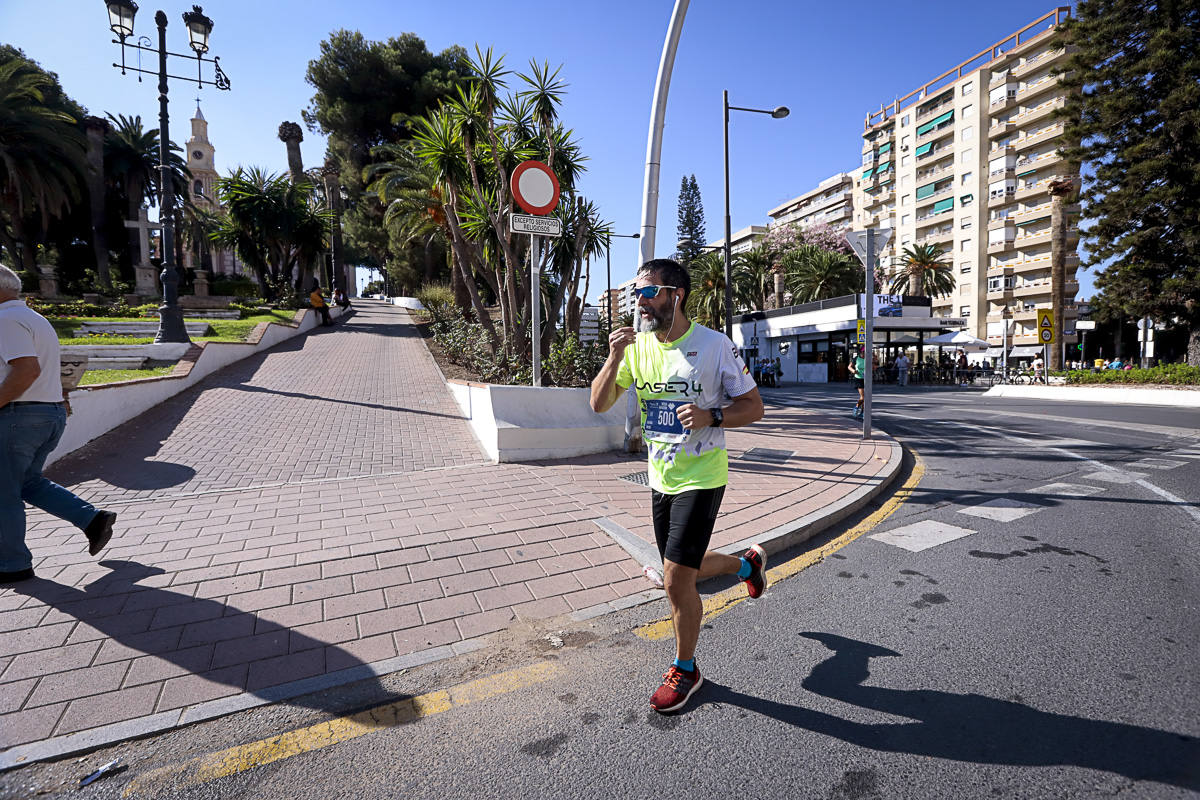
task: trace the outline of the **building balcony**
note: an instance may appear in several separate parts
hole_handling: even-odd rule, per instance
[[[1018,89],[1017,96],[1017,100],[1023,102],[1042,93],[1059,88],[1059,83],[1056,77],[1047,75],[1041,78]]]
[[[1013,289],[1010,286],[1009,288],[987,289],[986,296],[989,302],[995,302],[1010,301],[1014,299]]]
[[[890,188],[872,193],[866,193],[863,204],[866,209],[889,201],[894,198],[894,189]]]
[[[1064,125],[1060,123],[1052,125],[1014,139],[1012,143],[1016,151],[1021,152],[1039,144],[1047,142],[1061,135],[1064,131]]]
[[[935,167],[922,171],[916,172],[916,180],[920,183],[924,183],[943,175],[953,173],[954,166],[951,162],[944,165]]]
[[[954,131],[955,121],[952,119],[924,133],[917,136],[916,141],[921,143],[932,142],[944,137],[952,135]]]
[[[1014,245],[1014,239],[1009,238],[998,242],[989,242],[987,249],[987,253],[990,255],[998,254],[1012,249]]]
[[[1051,202],[1045,202],[1035,207],[1029,208],[1014,212],[1010,215],[1010,219],[1014,222],[1025,222],[1049,216],[1051,208]]]
[[[1015,149],[1012,145],[1011,141],[993,143],[989,149],[988,160],[1004,156],[1015,156]]]
[[[1017,105],[1016,94],[1015,88],[1008,92],[1001,98],[989,103],[989,113],[995,114],[1007,111]]]
[[[1051,50],[1045,50],[1023,60],[1022,63],[1011,68],[1010,72],[1013,77],[1019,78],[1029,74],[1039,67],[1043,67],[1052,63],[1067,52],[1062,48]]]
[[[918,247],[935,246],[945,244],[953,241],[954,236],[953,231],[953,226],[948,226],[941,229],[918,236],[915,243]]]
[[[925,223],[929,223],[949,218],[953,215],[953,206],[944,210],[934,213],[927,214],[923,216],[918,216],[916,220],[917,224]]]
[[[942,102],[918,111],[915,119],[918,123],[922,121],[939,115],[952,108],[955,103],[952,96]]]
[[[1012,121],[1021,125],[1027,125],[1032,122],[1046,118],[1053,114],[1057,109],[1062,108],[1065,104],[1065,98],[1058,97],[1047,100],[1035,107],[1022,112],[1011,118]]]
[[[1033,271],[1047,271],[1050,267],[1050,252],[1037,255],[1025,257],[1018,261],[1010,262],[1007,266],[1011,267],[1015,274],[1023,274]],[[1079,266],[1079,257],[1077,253],[1071,253],[1066,256],[1065,263],[1065,268],[1072,271]]]
[[[1013,134],[1017,131],[1017,124],[1011,120],[997,120],[992,122],[988,132],[989,137],[992,138]]]
[[[996,72],[994,67],[993,72],[989,80],[989,88],[994,88],[1009,81],[1011,76],[1011,69],[1006,69]]]
[[[1049,189],[1049,184],[1054,181],[1060,179],[1061,176],[1049,176],[1034,182],[1026,182],[1019,185],[1016,192],[1016,200],[1025,200],[1037,197],[1047,196]],[[1077,204],[1071,208],[1079,209]],[[1051,163],[1051,159],[1045,163]]]
[[[992,194],[989,192],[988,203],[988,208],[998,207],[1015,201],[1015,186],[1011,190],[1007,190],[1003,193]]]
[[[1013,220],[1009,218],[1009,215],[1006,216],[989,220],[987,227],[988,231],[999,229],[1013,224]]]
[[[1030,247],[1049,243],[1051,239],[1051,231],[1047,229],[1045,230],[1021,235],[1016,238],[1015,243],[1018,248]]]

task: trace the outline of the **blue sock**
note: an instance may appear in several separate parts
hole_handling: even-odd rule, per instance
[[[691,672],[695,671],[695,662],[694,658],[685,661],[676,657],[673,665],[684,671]]]
[[[753,565],[744,557],[740,558],[741,564],[739,569],[737,575],[740,580],[745,580],[749,578],[753,570]]]

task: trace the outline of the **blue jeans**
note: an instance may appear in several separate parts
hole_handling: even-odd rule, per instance
[[[59,442],[66,425],[66,410],[59,404],[15,405],[11,403],[0,408],[0,571],[6,572],[23,570],[32,567],[32,555],[25,544],[26,522],[24,503],[28,503],[83,529],[94,519],[98,512],[96,508],[62,487],[43,477],[41,473],[47,458]]]

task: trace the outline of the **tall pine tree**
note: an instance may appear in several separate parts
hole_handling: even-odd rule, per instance
[[[700,192],[694,175],[682,177],[678,205],[677,237],[678,241],[677,258],[682,265],[686,267],[703,252],[702,248],[706,240],[704,214]]]
[[[1089,165],[1095,174],[1085,175],[1081,195],[1084,236],[1090,265],[1105,265],[1097,275],[1098,305],[1114,315],[1151,318],[1168,323],[1177,320],[1189,330],[1187,363],[1200,366],[1200,5],[1194,0],[1079,0],[1073,18],[1062,27],[1062,39],[1074,48],[1061,79],[1070,92],[1061,116],[1066,120],[1066,140],[1081,143],[1064,151],[1070,160]]]

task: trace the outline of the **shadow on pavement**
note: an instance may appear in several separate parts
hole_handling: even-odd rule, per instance
[[[80,621],[131,650],[162,659],[180,669],[145,675],[147,681],[177,678],[179,671],[234,688],[237,692],[210,692],[199,700],[181,697],[178,702],[160,702],[159,712],[245,691],[271,702],[286,700],[293,705],[331,712],[344,710],[346,703],[315,686],[285,692],[280,685],[341,671],[338,684],[369,679],[370,684],[356,687],[355,694],[374,703],[402,699],[384,690],[366,664],[349,652],[217,600],[196,598],[165,589],[136,586],[138,581],[165,571],[134,562],[111,560],[100,563],[113,571],[81,589],[38,578],[11,586],[11,592],[28,596]],[[78,672],[79,681],[87,681],[86,668]],[[137,661],[125,680],[135,679]]]
[[[1118,774],[1133,780],[1158,782],[1195,790],[1200,788],[1200,741],[1182,734],[1139,726],[1040,711],[1018,702],[935,690],[901,690],[863,685],[869,675],[869,660],[874,657],[901,657],[897,651],[829,633],[803,632],[799,635],[817,641],[834,652],[832,656],[815,666],[802,685],[815,694],[868,709],[918,721],[907,723],[870,724],[854,722],[826,713],[754,697],[714,683],[701,690],[701,703],[726,703],[865,748],[973,763],[1021,766],[1075,766]]]

